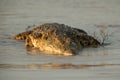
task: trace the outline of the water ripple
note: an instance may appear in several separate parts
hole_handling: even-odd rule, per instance
[[[0,64],[0,68],[5,69],[33,69],[31,70],[40,69],[82,69],[94,67],[102,67],[115,66],[120,66],[120,64],[98,64],[94,65],[88,64],[68,64],[70,63],[64,64],[58,64],[48,63],[46,64],[27,64],[23,65],[17,64]]]

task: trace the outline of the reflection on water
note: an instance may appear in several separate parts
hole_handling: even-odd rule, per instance
[[[9,68],[16,69],[33,69],[31,70],[38,69],[82,69],[94,67],[99,67],[103,68],[101,67],[115,66],[120,66],[120,64],[98,64],[94,65],[84,64],[76,64],[78,65],[72,64],[57,64],[50,63],[46,64],[28,64],[24,65],[10,64],[0,64],[0,68],[7,69],[11,69]]]

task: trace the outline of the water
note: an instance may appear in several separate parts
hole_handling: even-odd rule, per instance
[[[0,3],[0,80],[24,80],[28,79],[33,80],[33,79],[52,80],[64,80],[62,79],[69,80],[97,80],[119,80],[120,78],[120,31],[119,33],[120,25],[120,1],[118,0],[1,0]],[[23,31],[27,28],[27,26],[35,25],[39,25],[48,22],[55,22],[62,23],[78,28],[83,29],[89,33],[98,32],[100,28],[95,26],[101,25],[106,26],[105,29],[109,32],[107,33],[112,34],[109,38],[108,42],[112,43],[111,44],[104,47],[97,48],[97,49],[90,48],[82,50],[79,55],[67,57],[61,56],[47,55],[41,54],[37,55],[37,54],[32,55],[27,52],[26,50],[23,42],[19,42],[11,39],[11,36]]]

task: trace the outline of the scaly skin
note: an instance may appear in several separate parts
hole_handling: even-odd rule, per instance
[[[45,24],[44,24],[32,29],[31,31],[27,31],[19,34],[14,37],[14,39],[19,40],[25,40],[25,44],[28,48],[29,47],[39,48],[40,51],[45,53],[48,54],[67,55],[65,56],[72,55],[78,54],[79,50],[80,50],[85,47],[98,47],[100,44],[97,40],[90,36],[84,31],[80,29],[74,28],[71,27],[63,24],[53,23],[47,23]]]

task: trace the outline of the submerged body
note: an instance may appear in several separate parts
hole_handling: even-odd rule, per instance
[[[100,44],[97,40],[90,36],[84,31],[80,29],[74,28],[71,27],[63,24],[53,23],[47,23],[45,24],[44,24],[32,29],[33,30],[28,31],[18,34],[15,36],[14,35],[14,39],[19,40],[25,40],[25,45],[28,47],[32,47],[37,48],[42,52],[47,53],[45,54],[49,54],[66,55],[73,55],[78,54],[78,53],[82,48],[87,47],[98,47]]]

